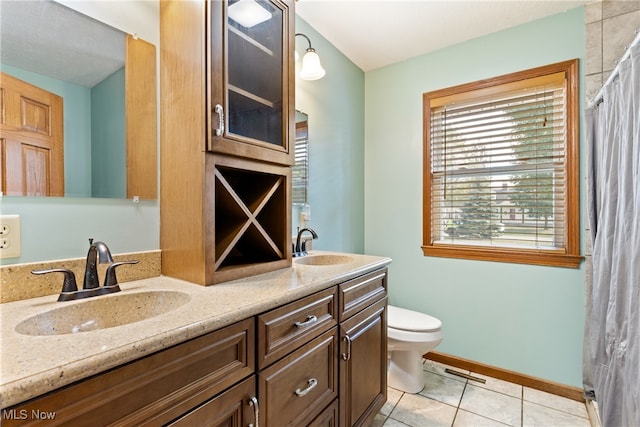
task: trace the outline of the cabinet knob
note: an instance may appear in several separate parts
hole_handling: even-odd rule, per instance
[[[215,131],[216,136],[222,136],[224,132],[225,123],[224,114],[224,109],[222,105],[220,104],[216,104],[214,108],[215,113],[218,114],[218,127]]]

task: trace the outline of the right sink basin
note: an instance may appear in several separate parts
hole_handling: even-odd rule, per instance
[[[328,266],[348,263],[353,261],[355,258],[345,255],[323,254],[318,255],[311,255],[295,258],[295,263],[304,265],[317,266]]]

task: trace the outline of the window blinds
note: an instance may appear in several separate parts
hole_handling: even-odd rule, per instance
[[[308,176],[309,164],[308,141],[308,128],[306,122],[296,124],[295,155],[295,162],[292,171],[292,204],[306,204],[308,201]]]
[[[431,233],[434,243],[551,249],[563,248],[565,244],[565,203],[566,181],[565,161],[566,121],[566,101],[564,72],[542,78],[535,78],[431,100],[429,139],[431,178]]]

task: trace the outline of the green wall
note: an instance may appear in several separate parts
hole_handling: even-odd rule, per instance
[[[365,74],[365,253],[387,255],[393,258],[390,270],[389,293],[392,304],[428,313],[442,319],[444,340],[436,350],[560,383],[582,387],[582,341],[584,312],[584,268],[571,269],[428,257],[422,256],[422,93],[429,91],[579,57],[582,65],[585,54],[584,8],[570,11],[496,33],[373,71]]]
[[[92,197],[105,197],[126,198],[127,194],[126,144],[125,95],[125,68],[123,67],[106,78],[91,89],[91,128],[92,162],[91,166],[92,178]]]
[[[326,74],[321,80],[311,81],[296,79],[296,109],[309,115],[309,201],[311,217],[308,225],[318,233],[319,239],[313,242],[314,249],[362,253],[364,249],[364,122],[364,73],[301,18],[296,17],[296,33],[303,33],[309,37],[313,47],[319,55]],[[296,37],[296,45],[300,58],[296,66],[298,70],[308,44],[304,37]],[[298,211],[294,209],[293,222],[294,230],[298,222]]]

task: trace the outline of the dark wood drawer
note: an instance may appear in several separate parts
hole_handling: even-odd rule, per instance
[[[260,421],[262,427],[279,427],[290,426],[297,427],[307,425],[313,420],[338,396],[337,339],[337,328],[333,328],[258,374],[258,391],[261,411]]]
[[[31,414],[35,411],[55,413],[55,419],[40,421],[31,418],[24,420],[3,419],[2,425],[59,425],[92,426],[115,424],[125,426],[158,425],[171,421],[253,373],[255,364],[255,322],[251,318],[167,349],[62,388],[14,407],[17,413]]]
[[[306,427],[337,427],[339,421],[338,414],[339,416],[338,408],[339,402],[337,398],[333,403],[329,406]]]
[[[350,280],[339,285],[339,319],[342,321],[348,318],[382,298],[386,295],[387,281],[387,268],[378,270]]]
[[[337,291],[336,286],[285,305],[258,316],[258,369],[263,369],[323,332],[337,325]]]
[[[169,425],[173,427],[215,427],[256,425],[255,407],[249,403],[255,398],[256,394],[255,383],[255,376],[251,376],[239,384],[233,387],[227,391],[213,398]]]

